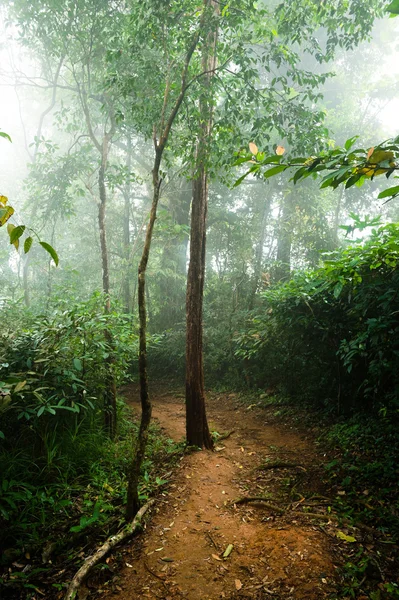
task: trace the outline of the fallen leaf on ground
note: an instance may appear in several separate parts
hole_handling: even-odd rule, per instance
[[[234,547],[233,544],[229,544],[223,554],[223,558],[228,558],[232,551]]]
[[[238,579],[236,579],[235,582],[235,586],[237,591],[241,590],[242,586],[242,582]]]

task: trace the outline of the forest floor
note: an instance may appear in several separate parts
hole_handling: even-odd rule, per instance
[[[348,543],[337,538],[354,532],[339,528],[333,516],[329,519],[330,501],[323,486],[323,456],[311,436],[296,431],[289,423],[275,422],[275,409],[244,405],[236,394],[208,394],[207,409],[211,431],[231,434],[215,444],[215,451],[194,451],[184,455],[169,478],[169,483],[158,497],[145,531],[123,550],[124,567],[115,580],[116,585],[102,596],[126,600],[151,599],[175,600],[264,599],[318,599],[334,596],[338,568],[342,565],[344,548]],[[185,436],[185,408],[182,394],[160,392],[153,395],[153,416],[167,436],[178,442]],[[261,502],[240,504],[233,501],[248,496],[261,496],[284,510],[283,515]],[[137,390],[132,386],[125,390],[127,401],[138,411]],[[307,515],[306,511],[317,513],[320,517]],[[223,554],[229,547],[230,553],[224,559]]]

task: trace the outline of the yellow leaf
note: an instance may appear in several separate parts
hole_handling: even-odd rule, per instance
[[[279,155],[283,155],[285,152],[285,148],[282,146],[278,145],[276,149],[276,154]]]
[[[0,204],[4,206],[7,204],[8,200],[8,198],[6,196],[0,195]]]
[[[255,143],[251,142],[249,144],[249,148],[252,154],[255,155],[258,153],[258,148]]]
[[[344,533],[340,531],[338,531],[336,535],[338,538],[344,541],[349,542],[351,543],[356,542],[356,538],[352,537],[354,536],[349,536]]]
[[[368,162],[374,164],[378,164],[384,161],[391,160],[394,158],[394,153],[391,151],[377,150],[372,152],[372,153],[368,158]]]
[[[223,554],[223,558],[228,558],[232,551],[234,547],[233,544],[229,544]]]
[[[6,206],[0,205],[0,227],[3,226],[14,213],[14,209],[10,206],[4,207]],[[1,198],[5,198],[3,195]]]
[[[27,382],[26,381],[18,382],[13,391],[15,393],[17,393],[23,389]]]

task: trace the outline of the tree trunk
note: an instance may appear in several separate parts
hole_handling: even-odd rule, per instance
[[[203,326],[202,322],[204,277],[205,272],[206,230],[206,221],[208,194],[207,174],[203,165],[193,182],[193,194],[191,224],[190,253],[190,260],[187,285],[187,301],[186,305],[187,315],[186,350],[186,435],[188,444],[211,449],[213,446],[206,417],[203,361]]]
[[[106,232],[105,224],[106,202],[107,200],[105,182],[105,170],[107,162],[108,148],[108,141],[105,136],[103,143],[103,147],[102,158],[98,178],[99,194],[100,200],[98,208],[98,216],[101,254],[102,268],[102,277],[103,291],[105,298],[104,310],[106,315],[109,315],[111,311],[109,269]],[[113,371],[114,365],[114,346],[112,334],[107,325],[104,331],[104,335],[108,348],[108,357],[105,359],[107,371],[104,413],[105,426],[111,438],[115,437],[117,422],[116,391],[116,385]]]
[[[182,104],[187,88],[187,79],[190,62],[198,43],[199,37],[203,25],[204,11],[200,23],[199,30],[195,32],[185,58],[182,74],[180,91],[172,107],[169,117],[165,124],[165,115],[163,109],[160,121],[160,136],[158,142],[154,126],[154,135],[155,157],[152,174],[153,178],[153,196],[149,222],[147,228],[143,251],[138,270],[138,280],[139,330],[139,362],[140,396],[142,413],[138,437],[135,451],[128,475],[128,481],[126,517],[129,521],[138,510],[140,505],[138,491],[138,486],[141,467],[144,458],[148,437],[148,430],[151,418],[152,409],[148,389],[147,360],[146,329],[147,314],[146,309],[145,279],[158,203],[160,194],[161,181],[159,174],[163,153],[169,137],[172,126]],[[167,78],[165,87],[164,100],[164,110],[167,105],[171,83]]]
[[[131,464],[128,479],[126,519],[131,519],[140,507],[138,492],[138,487],[141,465],[144,457],[148,439],[148,432],[152,411],[148,388],[146,331],[147,323],[146,294],[146,272],[150,251],[153,229],[155,223],[160,191],[161,180],[159,178],[159,170],[164,149],[157,147],[153,171],[153,197],[149,222],[147,227],[144,247],[138,270],[138,299],[140,328],[139,333],[139,363],[140,397],[142,412],[140,426],[134,458]]]
[[[199,105],[199,112],[201,116],[200,130],[197,143],[196,166],[193,182],[193,189],[190,246],[190,261],[187,280],[186,313],[187,330],[186,335],[186,436],[188,444],[209,449],[214,448],[206,417],[203,360],[203,295],[205,272],[206,242],[206,223],[208,199],[208,185],[207,164],[212,125],[212,101],[208,94],[216,64],[217,27],[212,22],[204,44],[202,59],[202,69],[205,74]],[[209,4],[211,21],[213,21],[218,13],[218,5],[216,0],[211,0]]]

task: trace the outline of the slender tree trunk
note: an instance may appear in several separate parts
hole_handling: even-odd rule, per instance
[[[134,458],[130,467],[128,482],[127,499],[126,520],[131,519],[140,507],[138,492],[138,487],[141,465],[143,461],[148,440],[148,432],[152,411],[148,388],[146,332],[147,322],[146,297],[146,271],[147,267],[160,192],[161,181],[159,177],[159,170],[164,149],[157,147],[153,171],[153,197],[149,222],[147,227],[144,247],[138,270],[138,299],[140,328],[139,333],[139,363],[140,397],[142,412],[140,426]]]
[[[98,217],[100,240],[102,271],[102,282],[105,299],[104,310],[106,315],[109,315],[111,311],[110,294],[110,285],[107,243],[105,220],[107,196],[105,182],[105,172],[108,155],[108,145],[109,141],[105,135],[103,142],[103,147],[102,158],[98,177],[99,195],[100,199],[98,209]],[[107,371],[107,377],[105,393],[105,408],[104,412],[105,426],[111,438],[115,436],[117,423],[116,390],[116,386],[114,374],[114,359],[113,355],[114,349],[114,344],[112,334],[107,325],[104,331],[104,336],[109,349],[107,358],[105,359]]]
[[[182,74],[180,91],[166,121],[165,112],[169,96],[171,82],[167,78],[165,87],[164,100],[164,108],[161,115],[159,142],[157,139],[155,127],[154,132],[155,159],[152,173],[153,183],[153,196],[149,221],[147,228],[143,251],[138,270],[138,281],[139,331],[139,364],[140,396],[142,413],[138,437],[135,451],[128,475],[128,481],[126,515],[127,521],[131,519],[138,510],[140,505],[138,491],[139,478],[142,462],[144,457],[148,439],[148,431],[151,418],[152,408],[150,400],[148,386],[146,330],[147,318],[145,289],[146,285],[146,273],[160,193],[161,180],[159,175],[163,152],[168,141],[171,129],[183,101],[186,91],[188,70],[192,56],[197,46],[201,29],[203,25],[203,16],[202,16],[199,29],[194,35],[185,58]]]
[[[203,295],[205,272],[206,242],[206,224],[208,200],[208,187],[207,162],[211,137],[212,121],[212,101],[209,97],[209,90],[214,70],[216,66],[216,52],[217,32],[216,25],[212,25],[205,41],[202,58],[202,69],[205,74],[199,106],[201,118],[200,131],[197,144],[196,167],[193,182],[193,189],[190,244],[190,261],[187,280],[186,313],[187,330],[186,335],[186,435],[188,444],[213,449],[213,443],[210,434],[206,416],[203,359]],[[216,0],[211,0],[208,5],[212,10],[211,17],[212,21],[218,13],[218,5]]]

